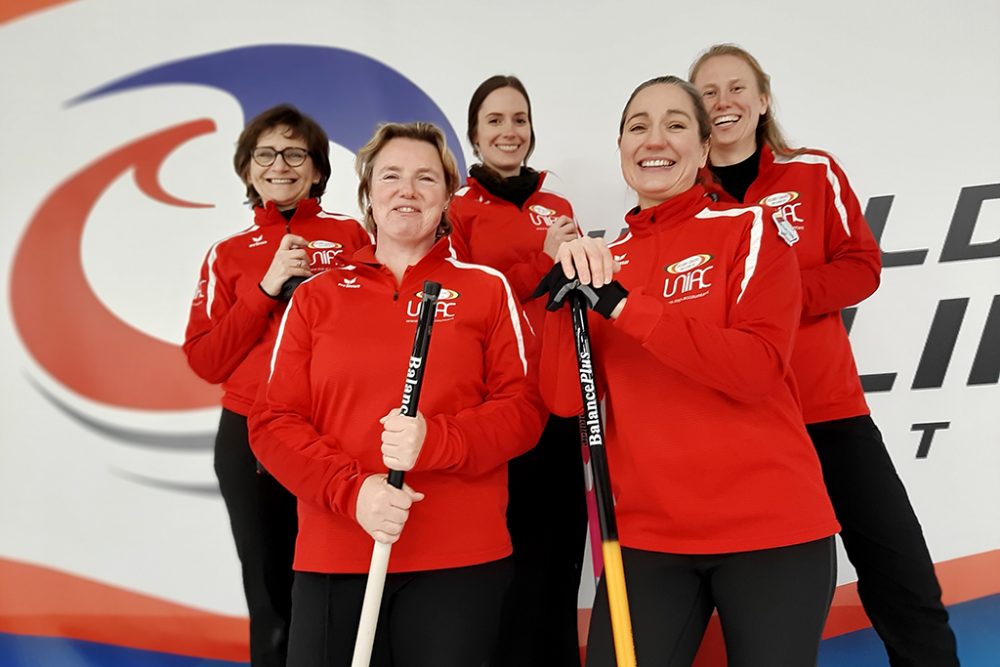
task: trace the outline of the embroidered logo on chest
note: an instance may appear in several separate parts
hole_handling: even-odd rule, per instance
[[[559,216],[557,211],[538,204],[534,204],[528,207],[531,221],[538,229],[544,231],[554,223]]]
[[[800,199],[800,193],[792,191],[771,194],[758,201],[760,205],[775,209],[775,213],[779,213],[781,218],[791,226],[800,231],[804,229],[805,220],[799,215],[799,209],[803,202]]]
[[[435,307],[434,323],[453,320],[455,317],[455,310],[457,306],[457,302],[461,294],[453,290],[441,288]],[[423,296],[423,292],[419,291],[414,294],[415,298],[407,302],[406,307],[407,322],[415,322],[419,317]]]
[[[315,240],[308,243],[308,251],[310,260],[310,264],[314,272],[325,270],[337,261],[337,256],[344,252],[343,245],[338,243],[324,240]]]
[[[667,274],[664,281],[663,296],[670,304],[706,296],[712,286],[709,274],[715,267],[711,262],[713,258],[709,253],[699,253],[664,267]]]
[[[267,241],[263,234],[258,236],[252,236],[251,239],[252,242],[247,246],[250,248],[258,247],[260,246],[267,245]]]

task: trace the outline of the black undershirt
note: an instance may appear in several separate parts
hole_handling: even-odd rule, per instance
[[[751,156],[740,162],[732,165],[722,166],[710,165],[710,169],[726,192],[742,203],[747,191],[759,174],[759,167],[761,151],[760,146]]]
[[[527,167],[522,166],[518,175],[504,178],[492,169],[477,163],[470,168],[470,175],[491,194],[512,203],[520,209],[537,189],[541,174]]]

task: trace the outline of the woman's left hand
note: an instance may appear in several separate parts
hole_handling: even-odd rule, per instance
[[[406,417],[401,414],[399,408],[394,408],[379,421],[383,426],[381,451],[383,456],[383,463],[391,470],[407,471],[412,469],[416,462],[421,450],[426,434],[426,420],[418,410],[416,417]]]
[[[578,237],[577,228],[573,219],[564,215],[560,215],[547,230],[543,248],[543,252],[554,260],[556,259],[559,248],[563,243],[571,241]]]
[[[613,257],[604,240],[599,238],[584,236],[562,244],[557,253],[556,260],[562,267],[567,278],[578,277],[580,283],[591,285],[595,288],[599,288],[613,281],[613,274],[621,270],[621,266]]]

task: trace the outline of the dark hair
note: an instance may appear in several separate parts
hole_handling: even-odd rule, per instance
[[[774,103],[770,82],[770,77],[763,69],[757,60],[746,50],[736,44],[727,43],[713,45],[698,57],[689,70],[689,77],[692,81],[696,78],[699,68],[709,59],[719,56],[732,56],[742,59],[753,72],[758,91],[768,99],[768,110],[759,118],[755,136],[758,146],[765,143],[776,153],[784,155],[792,155],[803,152],[799,149],[794,149],[790,147],[781,130],[773,110]]]
[[[702,143],[709,142],[711,135],[711,122],[701,96],[693,85],[684,79],[671,75],[666,75],[647,80],[634,89],[623,109],[620,121],[618,138],[621,139],[629,107],[639,92],[651,86],[660,84],[677,86],[689,95],[693,104],[700,137]]]
[[[309,195],[319,199],[324,192],[331,173],[331,167],[329,157],[329,140],[325,132],[316,121],[289,104],[281,104],[262,112],[249,121],[238,139],[233,161],[236,173],[246,185],[246,195],[254,206],[263,206],[262,198],[250,181],[249,172],[252,153],[260,136],[270,130],[282,126],[288,129],[286,136],[290,138],[300,138],[305,142],[311,159],[320,177],[318,182],[312,185]]]
[[[461,182],[456,161],[448,146],[444,133],[434,124],[426,122],[413,122],[409,123],[382,123],[370,140],[356,154],[355,169],[359,179],[358,192],[359,206],[364,213],[364,228],[372,234],[376,233],[376,225],[372,214],[370,194],[374,162],[381,150],[393,139],[402,138],[426,142],[435,148],[442,164],[447,194],[450,198],[458,188]],[[451,232],[451,224],[444,210],[437,231],[438,237]]]
[[[476,156],[480,157],[476,145],[476,136],[478,132],[478,113],[486,98],[496,90],[509,87],[519,92],[524,98],[527,104],[530,133],[529,147],[525,157],[525,163],[531,155],[534,149],[536,141],[532,116],[530,99],[524,85],[515,75],[494,75],[481,83],[474,92],[469,102],[468,115],[467,136]]]

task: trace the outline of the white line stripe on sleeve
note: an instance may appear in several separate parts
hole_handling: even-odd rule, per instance
[[[505,289],[507,306],[518,347],[519,356],[522,364],[523,371],[527,376],[527,363],[523,335],[518,314],[520,308],[506,279],[502,273],[488,266],[464,263],[450,256],[447,261],[457,268],[471,270],[479,270],[500,279]]]
[[[750,206],[752,207],[725,209],[727,210],[714,211],[707,208],[698,213],[695,217],[702,219],[722,217],[735,217],[749,212],[753,214],[754,218],[751,226],[749,251],[745,261],[743,278],[741,282],[740,291],[735,303],[739,303],[756,269],[763,232],[763,210],[758,206]]]
[[[217,250],[219,246],[226,242],[236,238],[242,235],[251,233],[259,229],[258,225],[253,225],[246,229],[229,236],[217,242],[211,247],[206,262],[208,266],[208,281],[206,287],[206,315],[210,320],[212,317],[212,306],[217,280],[214,266],[217,256]]]
[[[789,157],[775,156],[775,163],[781,164],[796,163],[823,165],[826,169],[826,178],[831,188],[834,198],[834,204],[839,216],[844,230],[847,236],[851,237],[846,208],[843,203],[841,184],[831,166],[831,160],[826,156],[806,153]]]
[[[286,321],[294,300],[294,291],[292,297],[289,301],[288,305],[282,317],[273,347],[269,368],[268,382],[270,382],[276,364],[276,360],[283,336],[285,328]]]
[[[626,235],[608,244],[609,248],[617,246],[622,244],[626,242],[632,238],[631,230]]]

